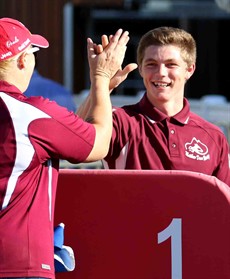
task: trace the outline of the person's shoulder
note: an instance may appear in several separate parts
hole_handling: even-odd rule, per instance
[[[206,119],[205,119],[199,115],[193,112],[190,112],[190,116],[189,123],[204,128],[202,129],[210,130],[214,130],[212,131],[217,132],[223,134],[223,132],[219,126],[218,125],[211,122]]]
[[[138,114],[138,108],[137,104],[128,104],[130,105],[125,105],[121,107],[113,106],[113,113],[118,115],[122,115],[133,116]]]
[[[134,131],[140,124],[140,119],[142,119],[143,115],[139,115],[141,114],[137,111],[136,105],[124,105],[126,106],[118,107],[113,107],[113,125],[119,127],[120,127],[121,130],[126,131]]]
[[[40,108],[45,107],[50,104],[55,102],[52,101],[48,98],[44,96],[28,96],[24,95],[25,97],[25,102],[35,107],[36,107]]]

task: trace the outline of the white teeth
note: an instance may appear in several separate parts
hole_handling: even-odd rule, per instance
[[[154,82],[155,86],[166,87],[168,86],[168,84],[162,83],[155,83]]]

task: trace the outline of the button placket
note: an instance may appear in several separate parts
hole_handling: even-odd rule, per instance
[[[168,123],[169,135],[169,149],[171,156],[179,156],[178,142],[178,138],[177,136],[175,126],[168,122],[167,125]]]

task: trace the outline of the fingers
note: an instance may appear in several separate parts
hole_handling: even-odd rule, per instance
[[[116,35],[110,36],[110,41],[111,47],[117,48],[116,47],[126,46],[126,45],[128,42],[130,38],[129,37],[129,33],[128,31],[124,31],[124,33],[122,29],[118,29],[116,33],[114,34]]]
[[[129,36],[129,32],[127,31],[125,31],[120,38],[118,42],[118,44],[127,45],[128,42],[130,38]]]
[[[127,47],[128,46],[126,46],[129,40],[129,32],[127,31],[122,32],[124,31],[122,29],[118,29],[114,36],[111,35],[110,38],[109,43],[105,50],[105,54],[106,52],[107,56],[111,56],[113,52],[113,56],[116,57],[117,61],[119,61],[121,66],[123,61]]]
[[[88,59],[92,58],[90,57],[95,57],[96,53],[95,52],[95,45],[90,37],[89,39],[88,37],[87,42],[87,49]]]
[[[115,42],[116,41],[117,42],[121,36],[123,31],[121,28],[119,29],[118,29],[114,35],[110,35],[111,39],[110,38],[110,42]]]
[[[104,48],[103,45],[99,44],[96,46],[96,53],[98,54],[102,53]]]
[[[111,46],[112,46],[116,47],[116,43],[117,44],[125,46],[128,43],[129,39],[129,33],[130,32],[126,31],[122,34],[123,30],[119,28],[115,34],[116,35],[109,35],[109,37],[106,35],[105,34],[101,36],[101,44],[95,45],[95,53],[100,54],[111,42]]]
[[[129,37],[129,33],[128,31],[124,31],[124,33],[122,28],[118,29],[114,35],[109,35],[109,39],[107,35],[102,35],[101,38],[101,43],[104,51],[106,48],[110,48],[110,50],[112,50],[117,47],[126,46],[130,38]]]
[[[106,36],[108,35],[102,35],[101,40],[101,44],[95,44],[89,37],[87,40],[88,57],[91,75],[95,77],[98,76],[102,76],[111,79],[121,67],[123,62],[127,46],[126,46],[129,40],[129,31],[123,31],[122,29],[118,29],[114,35]],[[131,69],[128,67],[124,72],[128,74]]]
[[[103,50],[104,49],[105,49],[109,43],[109,40],[107,35],[102,35],[101,39],[102,43]]]

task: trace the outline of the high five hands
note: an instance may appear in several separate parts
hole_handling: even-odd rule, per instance
[[[118,29],[115,35],[109,35],[111,36],[103,35],[101,37],[101,44],[97,44],[92,41],[89,37],[87,41],[88,45],[88,59],[90,67],[90,76],[91,80],[97,76],[97,75],[110,78],[109,86],[110,92],[126,79],[129,73],[134,70],[139,66],[135,63],[131,63],[127,65],[122,70],[122,65],[127,47],[127,44],[129,40],[129,35],[128,31],[123,31],[122,29]]]

